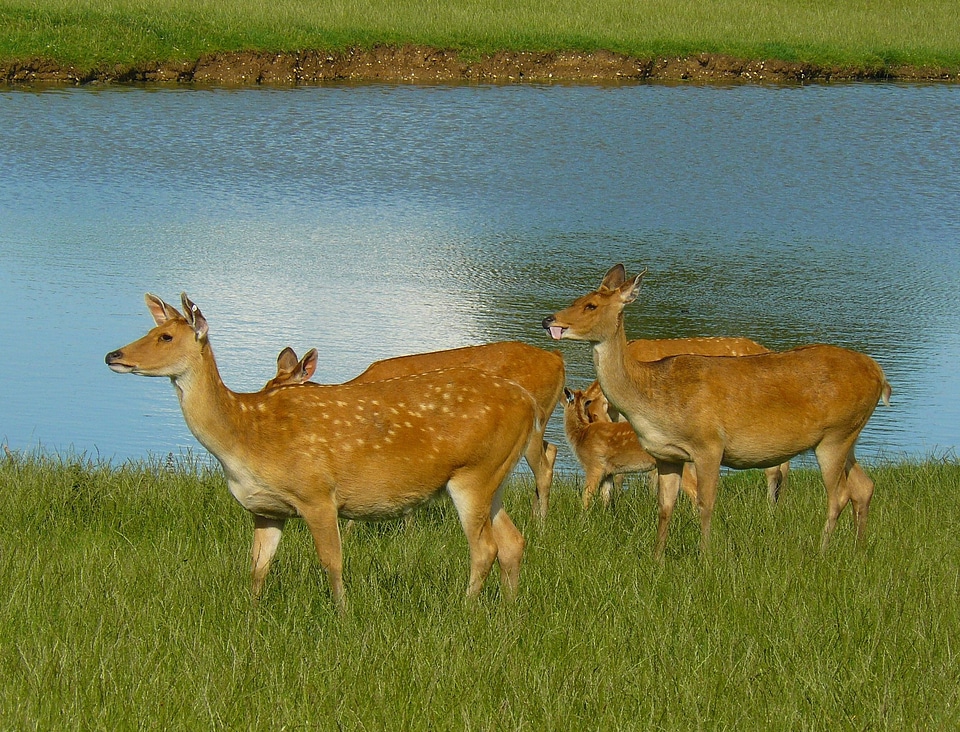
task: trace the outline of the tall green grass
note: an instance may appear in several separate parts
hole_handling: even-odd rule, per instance
[[[500,50],[610,50],[644,57],[709,52],[745,57],[864,66],[899,64],[957,66],[960,62],[960,17],[955,0],[701,0],[513,0],[509,2],[480,0],[279,0],[269,3],[253,0],[0,0],[0,60],[42,57],[84,66],[161,60],[194,59],[206,52],[247,50],[290,51],[410,43],[482,53]]]
[[[761,473],[747,472],[724,477],[708,558],[698,555],[698,523],[687,504],[677,510],[664,562],[652,560],[656,503],[646,490],[629,490],[613,511],[580,511],[575,476],[558,480],[548,523],[540,529],[529,520],[530,483],[521,477],[509,485],[506,504],[528,541],[518,602],[504,605],[494,576],[477,602],[465,601],[467,546],[449,501],[436,502],[409,523],[357,524],[344,540],[348,612],[337,617],[304,525],[291,521],[259,607],[250,606],[247,570],[252,521],[229,495],[218,471],[190,462],[112,467],[73,457],[16,456],[0,461],[0,726],[11,729],[455,729],[476,730],[735,729],[742,730],[951,729],[960,725],[960,464],[953,460],[872,468],[877,487],[866,545],[855,546],[850,519],[843,521],[827,553],[817,550],[826,501],[816,472],[796,470],[776,511],[766,505]]]

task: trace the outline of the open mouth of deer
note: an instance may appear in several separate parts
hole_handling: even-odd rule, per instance
[[[557,340],[561,339],[567,328],[555,324],[555,320],[554,316],[549,316],[542,321],[542,327],[548,331],[552,339]]]

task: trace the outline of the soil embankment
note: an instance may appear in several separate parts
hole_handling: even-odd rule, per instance
[[[606,52],[503,52],[468,58],[454,51],[408,46],[326,52],[312,51],[279,54],[252,51],[211,54],[194,61],[151,62],[129,66],[105,66],[83,69],[42,59],[0,63],[0,84],[172,83],[240,86],[253,85],[309,85],[340,81],[428,83],[447,82],[509,83],[514,82],[552,82],[685,81],[705,83],[818,83],[834,81],[960,81],[957,69],[879,66],[874,68],[831,66],[773,60],[751,61],[713,54],[701,54],[683,58],[671,57],[642,59]]]

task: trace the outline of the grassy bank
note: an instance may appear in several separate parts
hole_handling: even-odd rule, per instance
[[[724,54],[745,59],[766,59],[872,67],[888,65],[960,66],[960,17],[955,0],[876,0],[868,3],[845,0],[653,0],[645,2],[578,0],[523,0],[507,3],[481,1],[365,0],[338,1],[298,0],[214,2],[210,0],[79,0],[0,0],[0,63],[40,57],[83,67],[171,60],[190,60],[212,52],[253,50],[284,52],[407,43],[463,51],[467,56],[502,50],[607,50],[643,58],[703,53]]]
[[[476,604],[462,600],[467,574],[466,544],[448,501],[429,506],[412,522],[357,526],[345,539],[345,578],[351,603],[345,617],[336,618],[307,533],[300,522],[290,524],[259,609],[250,608],[246,564],[252,522],[229,496],[219,472],[187,464],[109,467],[82,460],[15,456],[0,461],[2,539],[0,543],[0,717],[9,728],[452,729],[948,729],[960,724],[960,579],[960,465],[953,461],[874,468],[877,486],[868,541],[857,550],[846,518],[826,555],[817,550],[825,500],[816,473],[797,470],[777,511],[767,508],[759,472],[725,477],[714,525],[714,550],[706,562],[697,555],[698,527],[689,506],[678,509],[665,562],[651,560],[656,505],[644,490],[630,491],[614,512],[580,512],[573,478],[559,482],[548,526],[539,530],[528,521],[530,489],[521,479],[509,487],[508,507],[529,541],[518,602],[501,605],[496,578]]]

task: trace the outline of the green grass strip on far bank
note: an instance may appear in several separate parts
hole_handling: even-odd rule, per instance
[[[172,60],[192,60],[210,52],[251,50],[291,52],[307,49],[341,50],[353,46],[416,44],[480,54],[501,50],[608,50],[640,57],[719,53],[747,59],[771,59],[875,68],[890,65],[960,67],[960,15],[956,0],[650,0],[482,0],[275,0],[267,4],[259,0],[0,0],[0,61],[43,58],[84,67]]]

